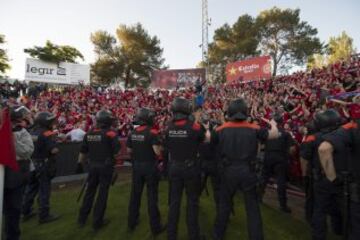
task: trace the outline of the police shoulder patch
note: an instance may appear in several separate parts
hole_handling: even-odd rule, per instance
[[[46,130],[43,134],[45,137],[49,137],[55,134],[53,131],[49,130],[47,132]]]
[[[151,129],[151,131],[150,132],[155,135],[158,135],[159,133],[159,131],[155,129]]]
[[[200,124],[196,123],[194,123],[192,129],[193,127],[193,130],[199,131],[201,128]]]
[[[350,122],[342,126],[342,128],[347,130],[354,129],[358,128],[358,125],[354,122]]]
[[[184,126],[187,122],[187,120],[179,120],[174,122],[175,126]]]
[[[107,132],[106,135],[107,136],[111,138],[115,138],[116,137],[116,133],[113,131],[111,130]]]
[[[140,126],[135,129],[136,132],[140,132],[144,131],[147,127],[145,124],[144,126]]]
[[[306,143],[312,142],[316,140],[316,139],[315,135],[311,135],[307,136],[303,142]]]
[[[261,128],[258,125],[250,123],[246,121],[241,121],[243,122],[227,122],[225,123],[221,126],[216,129],[216,132],[218,132],[224,129],[229,128],[248,128],[255,129],[257,130]]]

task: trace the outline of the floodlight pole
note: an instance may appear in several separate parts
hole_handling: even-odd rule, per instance
[[[202,60],[203,62],[207,62],[208,54],[208,28],[209,24],[208,11],[208,0],[202,0]]]

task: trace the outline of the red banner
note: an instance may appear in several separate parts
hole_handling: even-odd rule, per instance
[[[206,71],[202,67],[197,69],[193,69],[171,70],[157,70],[152,73],[152,82],[151,86],[154,88],[160,88],[173,89],[177,87],[194,87],[198,83],[203,83],[205,80]]]
[[[236,81],[244,82],[249,81],[256,81],[262,79],[267,79],[271,77],[271,61],[270,63],[271,58],[268,56],[262,56],[235,62],[231,63],[226,66],[226,74],[227,82]]]
[[[10,114],[7,108],[1,112],[0,110],[0,114],[2,114],[0,121],[0,147],[1,151],[0,158],[0,164],[3,165],[7,166],[13,170],[14,171],[18,171],[19,167],[16,160],[16,155],[13,136],[10,118]]]

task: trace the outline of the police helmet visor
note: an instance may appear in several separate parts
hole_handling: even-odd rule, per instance
[[[247,119],[248,115],[247,113],[248,109],[247,105],[244,99],[236,99],[230,103],[227,111],[227,115],[229,119],[229,120],[236,121],[242,121]]]
[[[192,110],[191,104],[190,101],[184,98],[175,98],[173,102],[172,101],[171,110],[174,114],[176,113],[180,113],[187,116],[191,114]]]

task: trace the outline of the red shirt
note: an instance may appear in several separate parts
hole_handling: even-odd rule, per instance
[[[352,119],[360,119],[360,104],[356,103],[353,103],[349,105],[349,113]]]

